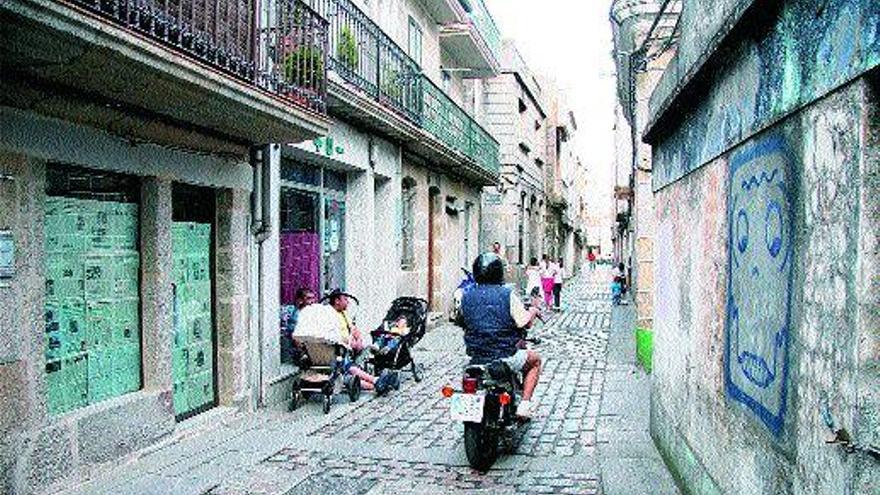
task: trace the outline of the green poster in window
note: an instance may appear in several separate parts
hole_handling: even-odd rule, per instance
[[[210,224],[187,222],[173,222],[172,237],[174,288],[172,355],[173,398],[175,415],[179,418],[190,416],[212,406],[215,402],[214,381],[214,358],[211,277],[210,262],[212,233]]]
[[[62,413],[138,390],[141,385],[141,358],[139,282],[140,262],[137,246],[138,226],[138,204],[47,195],[45,207],[45,332],[44,343],[45,367],[49,410],[53,415]]]

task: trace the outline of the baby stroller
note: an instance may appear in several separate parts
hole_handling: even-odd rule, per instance
[[[374,374],[378,375],[384,370],[388,369],[396,371],[410,371],[415,381],[420,383],[423,373],[423,368],[414,362],[412,355],[412,349],[422,338],[426,331],[428,312],[428,301],[414,297],[401,297],[393,301],[381,325],[371,332],[374,342],[384,336],[391,335],[388,328],[394,325],[400,318],[405,318],[409,328],[408,333],[400,336],[399,344],[392,352],[375,354],[369,359],[367,364],[372,367]],[[405,370],[408,366],[410,370]]]
[[[306,307],[301,310],[293,338],[296,344],[304,347],[305,351],[299,363],[301,374],[293,379],[291,402],[289,406],[290,411],[296,410],[311,394],[323,394],[323,413],[328,414],[335,395],[345,390],[352,402],[357,401],[361,392],[360,380],[346,372],[345,365],[346,360],[352,359],[352,351],[343,340],[339,328],[339,321],[336,312],[330,305],[315,304]]]

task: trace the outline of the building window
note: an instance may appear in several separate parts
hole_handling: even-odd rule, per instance
[[[411,17],[409,17],[408,40],[409,54],[420,66],[422,63],[422,39],[423,35],[420,25]]]
[[[416,193],[416,183],[412,178],[406,177],[402,183],[401,210],[401,241],[402,245],[401,260],[401,267],[404,269],[411,269],[415,266],[414,237]]]
[[[45,344],[47,403],[50,414],[59,414],[139,390],[141,385],[139,214],[139,181],[134,177],[50,164],[47,168],[44,218],[45,246]]]

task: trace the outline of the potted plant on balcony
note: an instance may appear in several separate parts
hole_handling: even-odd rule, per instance
[[[350,26],[344,25],[340,32],[339,39],[336,50],[336,55],[339,62],[348,69],[353,71],[357,69],[359,60],[358,45],[356,38]]]
[[[283,56],[282,63],[282,70],[284,81],[305,90],[316,90],[320,88],[323,82],[324,76],[324,59],[320,47],[304,45],[301,45],[290,50]]]
[[[401,102],[403,95],[403,84],[404,82],[401,77],[400,71],[396,68],[388,64],[383,64],[380,86],[382,94],[393,101]]]

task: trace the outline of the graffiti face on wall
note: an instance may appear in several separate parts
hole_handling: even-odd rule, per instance
[[[762,139],[736,154],[730,162],[728,217],[729,239],[728,243],[729,263],[725,367],[727,393],[733,399],[743,403],[777,436],[781,431],[785,414],[791,315],[791,288],[793,268],[793,205],[794,187],[790,159],[781,136],[770,136]]]

